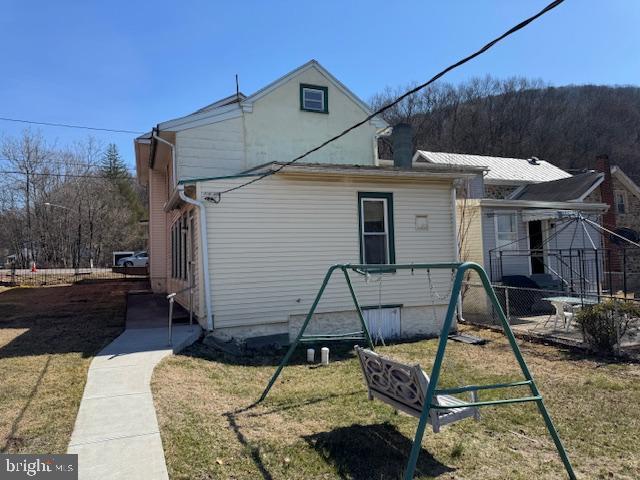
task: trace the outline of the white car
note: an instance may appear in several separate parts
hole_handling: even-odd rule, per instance
[[[133,267],[143,267],[148,266],[148,259],[149,261],[148,253],[145,251],[134,254],[135,255],[131,256],[122,258],[118,260],[118,266]]]

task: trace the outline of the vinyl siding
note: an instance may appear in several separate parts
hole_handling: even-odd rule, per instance
[[[254,103],[252,112],[244,114],[246,133],[247,162],[249,167],[273,161],[287,161],[318,145],[351,125],[362,120],[366,115],[362,108],[343,93],[326,77],[318,69],[312,68],[302,72]],[[301,162],[310,162],[371,165],[375,163],[374,152],[374,136],[377,128],[368,123],[306,158]],[[328,114],[300,110],[300,84],[307,84],[328,87]]]
[[[170,227],[166,221],[166,214],[163,208],[164,204],[167,200],[167,179],[164,170],[150,169],[149,172],[149,265],[150,281],[153,291],[158,293],[166,291],[167,247],[167,232]]]
[[[336,263],[359,263],[358,191],[388,192],[393,193],[396,259],[397,263],[451,261],[455,256],[453,235],[450,182],[418,183],[399,182],[386,184],[343,178],[339,180],[298,178],[287,176],[276,176],[223,196],[220,204],[207,204],[209,254],[216,328],[288,322],[289,316],[307,312],[329,267]],[[384,276],[381,301],[385,304],[402,304],[406,306],[430,305],[426,273],[420,272],[399,271]],[[319,305],[318,313],[354,310],[343,279],[336,274]],[[351,274],[361,305],[378,305],[380,283],[373,281],[366,283],[360,275]],[[447,303],[451,277],[450,271],[439,271],[432,274],[436,294],[435,305]],[[198,183],[198,191],[215,191],[237,185],[237,180]],[[416,231],[415,215],[428,215],[429,227],[427,231]],[[425,323],[434,321],[425,317]]]
[[[182,179],[187,179],[231,175],[236,174],[246,169],[243,124],[242,118],[234,118],[208,125],[185,130],[176,133],[176,150],[178,177]]]
[[[485,261],[483,247],[482,223],[481,208],[477,201],[469,200],[458,200],[457,205],[458,210],[456,218],[458,223],[459,240],[461,245],[460,259],[463,261],[472,261],[484,265]]]

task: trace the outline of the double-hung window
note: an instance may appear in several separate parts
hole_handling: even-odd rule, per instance
[[[326,87],[304,84],[300,84],[300,106],[301,110],[322,113],[328,113],[328,88]]]
[[[371,193],[361,192],[357,195],[359,201],[360,261],[364,264],[386,264],[395,263],[395,256],[393,222],[393,201],[392,194],[375,192]]]
[[[623,214],[626,213],[626,196],[625,192],[621,191],[614,191],[615,212],[619,214]]]
[[[496,243],[496,247],[501,250],[512,250],[517,248],[517,218],[515,213],[509,213],[505,214],[496,214],[495,217]]]

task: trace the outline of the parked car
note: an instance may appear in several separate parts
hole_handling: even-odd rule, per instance
[[[118,266],[133,267],[141,267],[148,266],[149,260],[148,253],[145,251],[139,252],[131,256],[122,258],[118,260]]]

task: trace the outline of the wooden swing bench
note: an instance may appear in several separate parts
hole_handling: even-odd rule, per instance
[[[424,406],[426,394],[429,383],[429,377],[421,368],[419,364],[407,365],[381,356],[371,350],[355,346],[369,395],[369,400],[377,399],[389,405],[395,409],[420,419]],[[428,421],[431,425],[434,433],[438,433],[441,426],[467,418],[473,418],[480,421],[479,407],[468,407],[465,402],[451,395],[434,395],[434,402],[430,409]],[[478,390],[469,390],[472,404],[478,402]]]

